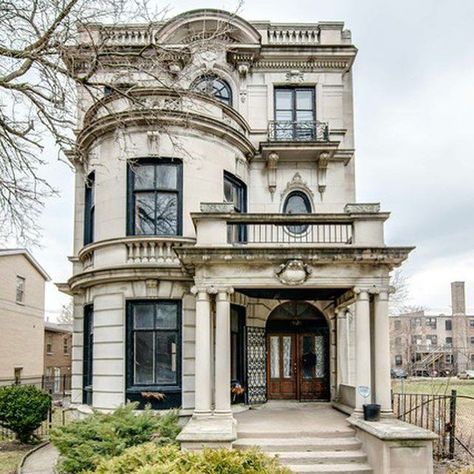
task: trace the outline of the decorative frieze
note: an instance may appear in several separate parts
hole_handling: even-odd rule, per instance
[[[204,203],[200,203],[200,211],[203,213],[230,213],[234,212],[234,204],[232,203],[220,202],[210,203],[206,203],[202,202]]]

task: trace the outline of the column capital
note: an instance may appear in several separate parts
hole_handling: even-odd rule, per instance
[[[191,293],[195,295],[202,294],[210,295],[217,294],[218,291],[217,288],[212,285],[194,285],[190,290]]]
[[[389,288],[378,288],[376,294],[375,292],[377,300],[381,300],[385,301],[389,299],[389,296],[390,292]]]
[[[367,288],[355,287],[353,290],[353,291],[357,298],[357,300],[364,300],[369,298],[369,289]]]
[[[217,287],[216,290],[216,296],[217,300],[222,301],[226,301],[229,299],[230,295],[234,293],[234,289],[231,287]]]

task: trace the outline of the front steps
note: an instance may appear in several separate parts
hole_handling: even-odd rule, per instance
[[[319,431],[303,432],[238,432],[238,439],[232,444],[235,449],[248,449],[256,446],[270,456],[277,456],[281,464],[288,466],[294,473],[357,474],[372,474],[373,472],[367,461],[367,457],[361,448],[361,443],[355,438],[354,431],[348,427],[347,429],[324,432]]]

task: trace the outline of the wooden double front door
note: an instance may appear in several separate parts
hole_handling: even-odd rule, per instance
[[[329,369],[327,332],[285,333],[267,333],[267,395],[269,399],[318,400],[329,400]]]

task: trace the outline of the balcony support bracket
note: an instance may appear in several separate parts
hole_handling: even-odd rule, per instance
[[[277,167],[279,159],[279,155],[275,152],[271,152],[267,158],[267,172],[268,188],[271,195],[271,198],[273,202],[273,197],[276,190],[277,176]]]
[[[318,174],[318,190],[321,196],[321,200],[323,197],[323,195],[326,189],[326,179],[327,171],[329,160],[329,156],[330,156],[328,152],[324,152],[319,154],[319,158],[317,162]]]

